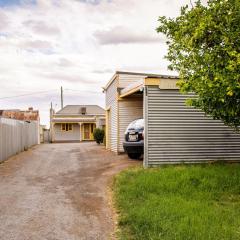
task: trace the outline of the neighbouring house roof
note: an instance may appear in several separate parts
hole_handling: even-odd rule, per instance
[[[65,115],[69,116],[74,115],[87,116],[92,115],[90,116],[99,115],[105,115],[105,110],[99,106],[97,105],[66,105],[64,108],[54,114],[54,117]],[[85,107],[86,113],[84,114],[82,114],[82,112]]]
[[[40,117],[39,116],[39,111],[37,110],[33,110],[33,108],[32,107],[27,110],[11,109],[4,110],[0,110],[0,116],[5,118],[9,118],[18,120],[27,121],[39,121]]]
[[[172,78],[175,79],[179,78],[178,76],[170,75],[157,74],[147,73],[132,72],[122,71],[116,71],[112,78],[109,80],[105,87],[102,88],[105,90],[106,90],[119,74],[124,75],[129,75],[142,76],[147,78],[148,77],[157,78],[172,79]]]

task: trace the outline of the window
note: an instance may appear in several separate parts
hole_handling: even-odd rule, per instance
[[[71,123],[63,123],[61,128],[63,132],[64,131],[72,131],[73,127]]]

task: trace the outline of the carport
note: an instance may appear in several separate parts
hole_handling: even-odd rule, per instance
[[[141,74],[136,73],[122,72],[116,72],[105,87],[104,86],[104,91],[106,95],[106,147],[112,151],[116,153],[122,153],[123,149],[122,144],[124,140],[124,133],[129,123],[134,120],[139,118],[143,118],[143,81],[146,76]]]
[[[172,163],[198,163],[221,160],[228,161],[240,161],[240,134],[238,134],[218,120],[214,120],[209,116],[207,116],[201,111],[185,105],[186,98],[194,97],[194,94],[182,95],[176,85],[177,77],[162,75],[121,72],[117,72],[104,89],[106,96],[107,122],[106,131],[107,129],[107,148],[117,153],[123,152],[122,144],[124,140],[124,133],[129,123],[135,119],[143,117],[145,121],[144,136],[144,166],[146,167]]]

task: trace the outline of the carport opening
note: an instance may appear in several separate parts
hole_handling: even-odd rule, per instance
[[[143,92],[143,88],[138,88],[138,90],[130,93],[131,94],[122,94],[122,96],[119,102],[119,147],[118,145],[119,152],[124,152],[124,148],[123,146],[124,142],[128,141],[128,137],[126,140],[127,135],[125,135],[125,133],[129,124],[135,120],[139,119],[143,119],[144,115],[143,111],[144,107],[144,102],[143,100],[144,96]],[[136,148],[140,147],[139,146],[138,147],[136,142]],[[143,159],[142,155],[140,159]],[[136,138],[139,140],[141,138]],[[143,150],[143,145],[142,148]]]

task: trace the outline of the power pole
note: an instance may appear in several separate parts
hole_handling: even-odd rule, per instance
[[[53,127],[52,119],[53,115],[53,108],[52,103],[51,101],[50,108],[50,124],[49,129],[50,127],[50,132],[49,141],[52,142],[53,136],[53,129],[52,131]]]
[[[61,85],[61,109],[63,109],[63,89]]]

